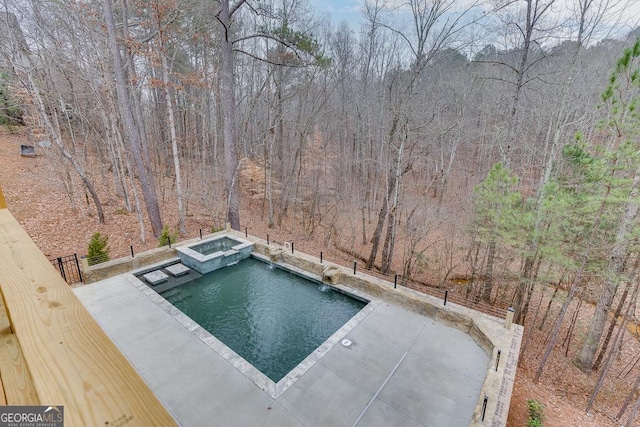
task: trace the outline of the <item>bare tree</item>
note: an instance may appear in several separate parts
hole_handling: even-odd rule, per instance
[[[153,176],[149,173],[149,165],[144,163],[143,148],[138,127],[143,125],[134,123],[134,115],[125,72],[119,48],[118,39],[111,0],[103,0],[104,14],[113,63],[113,69],[116,81],[116,89],[121,118],[124,124],[124,130],[137,171],[148,215],[151,223],[154,236],[159,237],[163,228]]]

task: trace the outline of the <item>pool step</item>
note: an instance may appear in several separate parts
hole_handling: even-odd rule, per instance
[[[157,285],[159,284],[167,281],[169,277],[168,275],[159,270],[157,270],[145,274],[143,275],[144,279],[152,285]]]
[[[172,276],[177,277],[188,274],[190,270],[190,269],[181,263],[178,263],[165,268],[165,270],[171,274]]]

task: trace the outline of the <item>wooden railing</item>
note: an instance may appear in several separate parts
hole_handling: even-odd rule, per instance
[[[176,426],[175,421],[124,356],[91,316],[59,274],[33,242],[8,210],[0,187],[0,404],[19,405],[50,405],[64,406],[65,426],[101,426],[122,425]]]

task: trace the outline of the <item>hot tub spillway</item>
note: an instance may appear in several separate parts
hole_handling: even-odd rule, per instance
[[[176,247],[176,250],[181,261],[185,265],[193,269],[201,274],[205,274],[224,267],[235,264],[243,259],[248,258],[253,250],[254,243],[240,238],[224,235],[214,238],[205,240],[188,245]]]

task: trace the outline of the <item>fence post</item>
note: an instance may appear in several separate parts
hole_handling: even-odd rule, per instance
[[[495,370],[496,372],[498,371],[499,363],[501,355],[501,350],[499,350],[497,351],[496,364]]]
[[[202,230],[200,227],[199,232],[200,237],[201,241],[203,239]]]
[[[353,274],[356,275],[357,261],[354,261],[353,270]]]
[[[249,228],[245,227],[245,238],[248,238],[248,229]]]
[[[61,257],[58,257],[57,259],[60,272],[65,281],[66,282],[68,283],[65,272],[63,263]]]
[[[481,421],[484,421],[485,417],[488,400],[488,398],[486,395],[484,396],[483,405]]]
[[[131,257],[133,258],[135,257],[134,252],[133,246],[131,244],[130,247]]]
[[[171,248],[171,241],[170,236],[167,236],[168,244],[169,248]]]
[[[78,258],[76,253],[74,253],[74,257],[77,269],[80,282],[84,282],[83,281],[81,270],[79,264]]]
[[[269,234],[268,236],[267,234],[267,240],[266,238],[267,242],[267,246],[271,245],[270,244]]]
[[[444,305],[446,306],[448,295],[448,290],[445,290],[444,301]]]
[[[395,274],[394,279],[394,289],[398,288],[397,287],[397,282],[398,276],[399,275]]]
[[[323,253],[321,250],[320,255],[320,262],[322,265],[323,261]]]
[[[291,253],[294,254],[294,242],[291,242]]]

